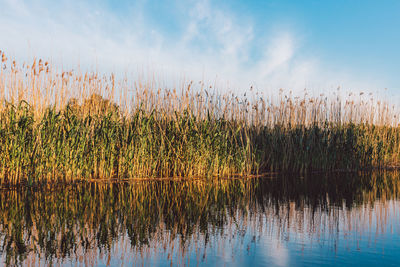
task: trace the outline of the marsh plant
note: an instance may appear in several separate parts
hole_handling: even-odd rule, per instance
[[[309,172],[319,170],[349,170],[394,167],[399,163],[399,142],[398,113],[396,108],[367,94],[347,95],[344,101],[339,90],[330,96],[309,96],[306,91],[301,97],[280,91],[274,98],[268,99],[257,93],[240,96],[230,93],[222,94],[203,83],[187,82],[176,88],[161,87],[153,80],[144,83],[139,80],[131,83],[125,78],[118,79],[112,74],[107,76],[95,72],[59,71],[52,69],[49,63],[35,59],[32,64],[19,65],[0,52],[0,184],[7,185],[25,183],[30,184],[87,179],[117,179],[182,177],[186,178],[248,176],[272,171]]]

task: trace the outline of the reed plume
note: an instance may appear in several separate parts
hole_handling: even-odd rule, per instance
[[[1,63],[0,80],[0,183],[9,185],[22,183],[33,184],[45,182],[68,181],[83,179],[117,179],[183,177],[229,177],[237,175],[253,175],[271,171],[309,172],[317,170],[351,170],[367,168],[382,168],[399,166],[399,114],[396,107],[367,94],[351,95],[341,98],[339,90],[330,96],[311,96],[305,91],[301,97],[281,90],[274,98],[266,98],[254,91],[249,95],[238,96],[231,93],[221,94],[202,83],[187,82],[178,88],[160,88],[154,80],[147,82],[139,80],[131,83],[126,79],[119,79],[113,74],[107,76],[96,72],[60,71],[53,69],[50,63],[35,59],[32,64],[19,65],[0,52]]]

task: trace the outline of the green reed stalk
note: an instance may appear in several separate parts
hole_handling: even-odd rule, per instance
[[[26,183],[30,185],[45,182],[67,182],[79,179],[114,179],[184,177],[188,178],[205,177],[230,177],[236,175],[251,175],[272,171],[284,171],[305,173],[320,170],[351,170],[399,166],[400,130],[398,126],[400,122],[396,107],[364,95],[348,96],[344,102],[337,91],[331,99],[322,95],[318,97],[285,95],[281,90],[276,99],[266,99],[256,94],[250,99],[229,94],[210,93],[202,83],[196,88],[192,81],[179,90],[159,89],[153,85],[138,83],[130,86],[123,81],[116,82],[114,75],[102,77],[96,73],[53,72],[48,64],[40,60],[25,68],[20,68],[14,62],[10,68],[5,59],[1,64],[0,83],[0,185]]]

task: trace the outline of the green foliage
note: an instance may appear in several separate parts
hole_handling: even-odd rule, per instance
[[[48,107],[42,116],[35,120],[34,109],[26,102],[20,102],[17,106],[9,104],[0,112],[0,183],[9,185],[23,183],[30,185],[43,182],[68,181],[79,179],[116,179],[160,177],[227,177],[235,175],[250,175],[268,171],[308,172],[318,170],[352,170],[375,167],[387,167],[398,163],[400,132],[398,127],[378,126],[362,123],[331,123],[289,126],[277,124],[270,126],[255,124],[214,116],[211,111],[205,118],[196,117],[190,108],[175,112],[173,116],[165,116],[160,108],[147,111],[139,108],[130,114],[123,115],[116,106],[98,96],[93,96],[79,107],[74,100],[63,109],[57,111],[54,107]],[[81,111],[89,105],[89,112]]]

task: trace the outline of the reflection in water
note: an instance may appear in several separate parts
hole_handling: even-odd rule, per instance
[[[94,265],[116,265],[136,263],[150,265],[185,265],[230,263],[239,265],[250,264],[284,266],[319,261],[319,264],[329,264],[325,259],[332,257],[331,263],[345,263],[348,253],[374,247],[384,247],[387,263],[396,263],[395,251],[399,249],[399,243],[387,244],[388,240],[399,240],[399,199],[400,180],[397,172],[364,174],[316,175],[308,177],[293,177],[279,176],[272,178],[242,180],[202,181],[146,181],[134,183],[80,183],[50,190],[40,191],[24,188],[0,191],[0,263],[44,265],[56,263]],[[394,255],[390,255],[390,249],[394,250]]]

